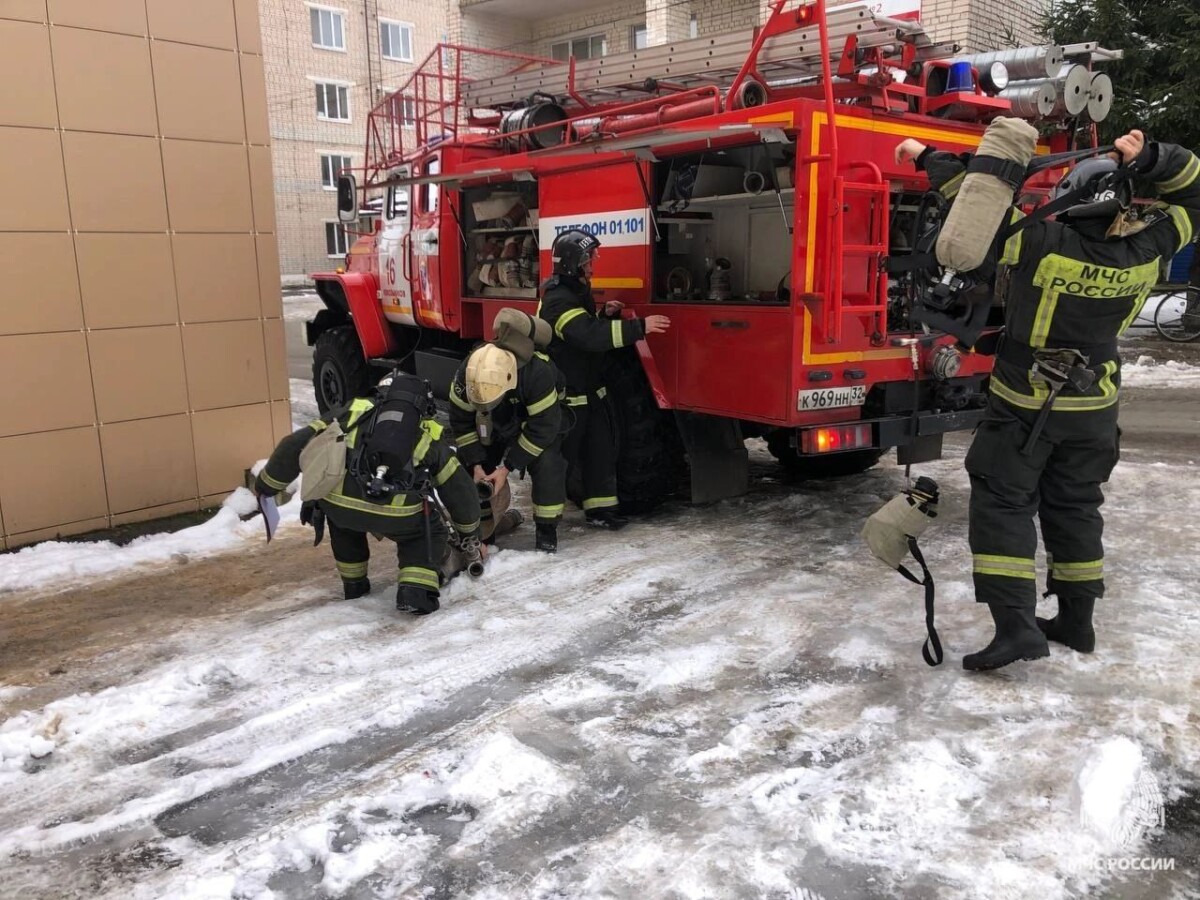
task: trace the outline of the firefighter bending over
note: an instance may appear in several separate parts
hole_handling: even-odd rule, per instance
[[[432,395],[425,381],[396,371],[381,382],[374,399],[358,398],[283,439],[256,480],[255,492],[269,497],[284,489],[304,468],[304,497],[312,487],[321,496],[302,504],[301,521],[315,526],[319,545],[327,520],[331,546],[346,599],[356,599],[370,593],[368,533],[384,536],[396,542],[399,567],[396,607],[401,611],[424,615],[439,609],[439,567],[445,555],[449,535],[431,491],[435,487],[452,520],[455,544],[470,547],[478,542],[480,503],[476,487],[442,436],[443,427],[432,420]],[[324,473],[333,473],[326,488],[310,484]],[[338,479],[335,455],[342,454],[344,476]]]
[[[566,377],[567,401],[577,419],[565,442],[564,451],[569,465],[581,473],[583,490],[582,504],[588,524],[615,529],[623,527],[628,520],[618,514],[615,436],[603,378],[604,353],[630,345],[650,334],[665,332],[671,323],[667,316],[651,315],[643,319],[620,319],[623,304],[619,301],[606,302],[599,316],[590,285],[594,263],[600,244],[595,236],[574,229],[560,234],[552,243],[553,276],[543,284],[543,295],[538,314],[553,327],[554,337],[548,353]]]
[[[1047,638],[1085,654],[1094,651],[1093,608],[1104,593],[1102,489],[1119,458],[1117,393],[1121,378],[1117,339],[1137,315],[1159,275],[1160,266],[1190,240],[1200,215],[1200,159],[1181,146],[1147,141],[1137,129],[1118,139],[1114,155],[1079,162],[1057,185],[1051,198],[1078,197],[1052,221],[1044,218],[996,243],[999,262],[1009,267],[1005,335],[997,351],[986,417],[980,425],[965,462],[971,482],[969,529],[976,599],[990,605],[996,636],[982,651],[963,657],[964,669],[991,669],[1048,655]],[[897,147],[897,161],[912,157],[937,189],[964,171],[966,159],[908,140]],[[1049,565],[1048,592],[1058,595],[1059,611],[1053,619],[1036,618],[1035,515],[1039,517]],[[1134,174],[1164,201],[1137,214],[1130,211]]]
[[[509,472],[529,470],[532,477],[532,496],[536,549],[552,553],[557,551],[557,525],[564,511],[566,466],[562,451],[563,435],[569,425],[561,406],[565,381],[548,356],[536,348],[549,343],[549,325],[514,308],[500,310],[494,324],[495,339],[476,348],[461,365],[450,388],[450,423],[461,464],[472,470],[476,481],[489,481],[498,494],[506,484]]]

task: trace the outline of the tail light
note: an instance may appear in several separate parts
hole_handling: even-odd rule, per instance
[[[874,443],[872,425],[859,423],[847,425],[829,426],[803,430],[801,434],[801,452],[805,454],[818,454],[835,452],[872,447]]]

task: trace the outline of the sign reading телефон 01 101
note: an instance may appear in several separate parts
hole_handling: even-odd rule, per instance
[[[651,239],[650,211],[646,208],[605,211],[574,215],[546,217],[539,220],[539,246],[548,249],[557,235],[570,230],[580,230],[593,235],[599,239],[602,247],[646,245]]]

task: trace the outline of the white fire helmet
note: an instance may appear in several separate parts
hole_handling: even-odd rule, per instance
[[[497,405],[506,392],[516,387],[518,370],[514,354],[488,342],[474,350],[468,358],[465,382],[467,398],[472,405],[481,410],[488,410]]]

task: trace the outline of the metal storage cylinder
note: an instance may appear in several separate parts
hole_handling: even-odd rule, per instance
[[[506,143],[514,149],[545,149],[562,144],[565,136],[565,124],[554,127],[553,123],[563,123],[568,116],[561,106],[551,103],[541,103],[505,112],[501,120],[500,131],[505,135],[541,126],[550,126],[528,134],[505,137]]]
[[[1047,115],[1056,116],[1077,116],[1086,109],[1088,103],[1092,74],[1083,65],[1065,64],[1054,79],[1040,79],[1015,83],[1013,87],[1037,84],[1049,84],[1055,92],[1055,108]]]
[[[1088,116],[1095,122],[1100,122],[1107,118],[1112,108],[1113,96],[1113,87],[1111,79],[1108,75],[1101,73],[1096,73],[1092,77],[1087,105]]]
[[[995,51],[957,58],[969,62],[982,72],[994,62],[1000,62],[1006,65],[1010,80],[1053,78],[1059,71],[1063,63],[1062,47],[1056,46],[1047,46]]]
[[[1054,87],[1048,82],[1024,84],[1020,83],[1002,92],[999,96],[1012,102],[1012,114],[1020,118],[1029,119],[1043,118],[1051,114],[1056,102],[1056,93]]]

